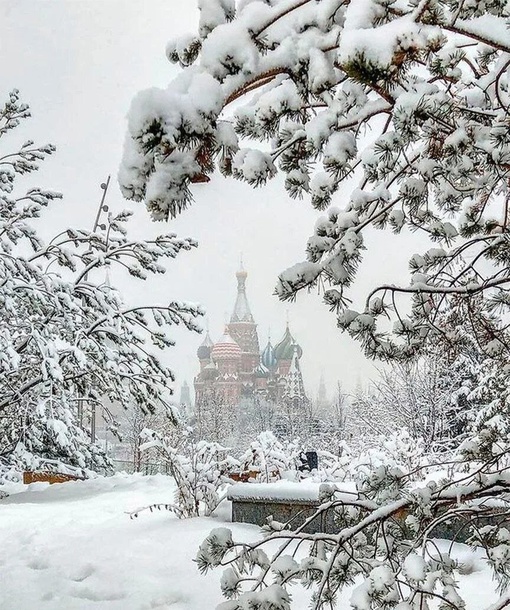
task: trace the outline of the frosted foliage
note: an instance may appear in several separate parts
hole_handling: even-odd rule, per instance
[[[379,440],[381,436],[392,437],[397,429],[396,446],[411,443],[411,448],[422,455],[435,452],[443,452],[457,447],[470,433],[470,422],[483,402],[473,391],[482,382],[482,371],[486,356],[478,351],[475,339],[466,332],[466,313],[463,308],[454,314],[461,317],[457,321],[443,317],[440,323],[445,333],[457,346],[458,352],[444,350],[444,346],[440,344],[427,350],[419,359],[391,364],[380,371],[379,376],[364,388],[356,391],[350,404],[347,428],[352,442],[372,439],[371,444],[382,449],[388,444]]]
[[[354,462],[363,460],[347,454],[343,466],[356,480],[356,488],[344,484],[323,483],[318,490],[321,507],[310,519],[320,519],[320,512],[334,511],[336,527],[332,533],[307,534],[307,520],[303,526],[287,528],[286,524],[269,519],[264,529],[265,537],[251,543],[237,541],[228,529],[213,530],[200,546],[196,559],[200,571],[221,566],[225,568],[221,580],[221,589],[228,601],[217,607],[222,610],[243,610],[254,607],[282,610],[293,607],[288,593],[299,583],[311,591],[311,607],[317,610],[336,607],[349,600],[348,607],[356,610],[397,609],[412,610],[453,607],[459,610],[467,606],[462,592],[469,589],[459,587],[460,579],[471,573],[470,566],[459,563],[451,555],[452,545],[439,546],[434,528],[461,515],[458,527],[465,528],[469,522],[473,525],[467,544],[483,547],[502,596],[499,603],[481,608],[487,610],[506,607],[510,555],[509,546],[510,534],[506,528],[494,526],[478,527],[477,522],[482,505],[484,517],[492,518],[507,506],[510,481],[506,468],[501,472],[495,461],[509,462],[502,451],[484,463],[467,462],[461,455],[448,458],[457,465],[448,475],[437,468],[432,481],[415,480],[413,472],[426,472],[425,465],[415,462],[406,464],[390,455],[400,443],[394,438],[387,440],[387,454],[361,472]],[[309,487],[300,495],[299,489],[288,490],[282,483],[266,485],[241,484],[231,492],[233,497],[277,498],[304,498]],[[487,503],[487,495],[496,496],[497,502]],[[412,452],[409,439],[407,453]],[[298,488],[305,483],[293,483]]]
[[[351,461],[350,469],[356,478],[363,479],[370,474],[373,470],[382,467],[389,467],[399,469],[403,472],[412,472],[417,471],[418,476],[423,474],[422,468],[430,461],[430,456],[425,453],[423,439],[412,437],[406,427],[387,436],[380,436],[372,441],[371,446],[365,448],[361,447]]]
[[[0,171],[8,167],[8,176],[0,193],[0,441],[1,453],[22,468],[27,466],[31,455],[39,466],[55,470],[69,467],[104,470],[110,468],[98,446],[91,445],[89,434],[92,408],[114,428],[106,404],[116,403],[121,409],[135,403],[145,411],[169,407],[173,372],[158,359],[157,352],[172,345],[171,328],[179,323],[192,330],[198,330],[194,318],[201,313],[197,306],[176,301],[156,306],[150,304],[129,306],[110,280],[120,270],[141,282],[149,275],[165,273],[162,262],[196,246],[192,239],[178,239],[174,234],[161,235],[149,241],[128,238],[127,226],[131,213],[126,211],[115,213],[102,209],[101,226],[93,231],[70,227],[46,242],[36,233],[37,220],[60,194],[36,188],[16,193],[16,178],[37,171],[39,162],[56,149],[50,145],[38,147],[29,141],[0,158]],[[29,114],[28,107],[20,101],[18,91],[13,91],[0,113],[0,141],[7,148],[12,130]]]
[[[205,37],[208,33],[213,31],[216,27],[232,19],[235,12],[235,0],[198,0],[198,6],[200,10],[200,14],[199,31],[201,36]]]
[[[336,200],[341,207],[322,216],[306,248],[307,262],[316,265],[313,273],[296,274],[296,266],[280,275],[277,292],[282,299],[292,299],[300,289],[321,286],[327,306],[337,314],[339,326],[358,339],[369,356],[383,359],[412,357],[437,331],[437,313],[453,295],[466,299],[481,293],[493,306],[507,309],[510,260],[508,238],[509,79],[508,4],[505,0],[458,2],[451,0],[350,0],[257,0],[251,1],[201,0],[198,35],[186,36],[168,46],[168,56],[184,69],[165,91],[142,92],[133,102],[119,180],[125,196],[145,203],[155,220],[174,216],[192,201],[192,183],[205,181],[215,169],[257,187],[281,172],[290,197],[308,197],[319,212]],[[399,285],[378,285],[376,280],[366,299],[353,304],[350,291],[366,245],[362,235],[372,227],[397,233],[407,230],[418,231],[431,242],[430,253],[410,261],[410,278]],[[224,145],[224,122],[235,131]]]
[[[254,185],[265,182],[267,178],[273,175],[276,171],[270,156],[258,150],[240,149],[236,154],[232,163],[232,171],[234,176],[238,175],[242,175],[247,182]]]
[[[111,474],[113,467],[100,445],[91,442],[89,434],[79,426],[72,403],[66,402],[64,397],[56,401],[47,397],[39,402],[35,409],[26,411],[22,428],[16,427],[17,438],[13,450],[0,461],[0,484],[4,480],[21,480],[22,471],[54,471],[84,478],[92,476],[96,473]]]
[[[468,544],[478,548],[493,571],[495,584],[487,599],[500,597],[499,601],[480,606],[481,610],[501,610],[507,606],[510,569],[509,532],[506,525],[497,526],[501,513],[507,511],[510,486],[508,383],[508,365],[477,353],[474,338],[464,331],[463,338],[464,352],[449,364],[446,380],[439,365],[437,386],[446,383],[452,402],[472,411],[467,438],[453,451],[446,442],[426,452],[424,441],[403,428],[375,438],[372,446],[355,448],[342,444],[337,455],[323,451],[319,453],[319,469],[304,482],[238,486],[231,491],[232,498],[304,498],[314,491],[322,504],[310,519],[320,520],[324,512],[334,513],[335,527],[332,532],[309,535],[305,526],[269,520],[260,539],[251,543],[240,542],[225,534],[220,542],[212,534],[204,541],[197,556],[200,571],[219,566],[227,568],[222,579],[222,591],[228,601],[218,607],[236,610],[263,606],[269,591],[281,595],[272,598],[271,610],[288,608],[288,593],[299,584],[311,591],[311,609],[322,610],[343,606],[359,610],[417,610],[452,607],[459,610],[470,606],[465,578],[471,578],[472,566],[460,563],[452,556],[453,545],[437,544],[446,523],[451,535],[465,535]],[[449,333],[462,332],[465,302],[457,309],[452,309],[443,323]],[[265,445],[265,454],[281,459],[281,450],[266,433],[251,446]],[[457,384],[459,372],[463,374],[462,384]],[[466,358],[472,349],[477,357]]]
[[[467,457],[466,451],[474,448],[475,439],[456,453],[428,456],[423,453],[423,445],[404,431],[379,440],[380,447],[357,454],[343,444],[338,455],[321,451],[319,471],[312,473],[306,481],[276,481],[270,476],[261,476],[262,484],[242,483],[231,489],[229,498],[317,500],[322,503],[302,526],[268,519],[261,538],[251,542],[237,541],[227,527],[214,528],[199,547],[195,562],[202,573],[221,566],[220,588],[227,601],[217,607],[221,610],[243,610],[256,607],[271,610],[288,610],[293,607],[290,592],[300,585],[310,591],[311,608],[322,610],[344,604],[355,610],[420,610],[443,607],[465,608],[463,592],[471,590],[460,579],[471,574],[473,566],[458,562],[451,554],[453,545],[439,545],[437,528],[451,521],[464,531],[469,524],[467,544],[479,547],[493,570],[497,591],[503,591],[499,604],[480,608],[486,610],[505,607],[510,557],[508,528],[491,525],[480,528],[479,516],[493,520],[507,505],[510,486],[507,450],[495,444],[487,461],[480,455]],[[269,432],[262,433],[239,460],[232,459],[227,449],[215,443],[196,442],[190,428],[182,436],[178,446],[172,446],[154,432],[144,430],[145,449],[158,449],[167,461],[178,487],[175,504],[154,505],[138,509],[133,516],[146,509],[167,508],[183,518],[210,514],[224,497],[232,469],[270,473],[272,468],[295,470],[297,443],[285,445]],[[311,520],[319,520],[326,511],[335,516],[334,532],[310,534],[305,529]]]
[[[404,565],[404,570],[407,577],[411,580],[418,582],[424,581],[426,576],[427,564],[423,557],[416,554],[411,554],[406,557]]]
[[[296,470],[296,465],[299,454],[298,441],[294,442],[279,441],[274,434],[268,430],[258,435],[257,439],[251,443],[249,449],[242,454],[239,459],[240,464],[243,471],[249,471],[257,473],[255,478],[259,481],[266,482],[281,478],[281,472],[292,470]]]
[[[201,515],[209,516],[225,496],[226,485],[230,482],[228,478],[228,472],[239,465],[238,461],[231,457],[228,449],[217,443],[194,440],[190,430],[185,430],[182,436],[180,444],[173,446],[170,440],[152,430],[146,429],[142,431],[141,437],[144,442],[140,450],[156,449],[166,464],[177,485],[175,505],[166,505],[166,508],[172,510],[180,517],[193,517]]]

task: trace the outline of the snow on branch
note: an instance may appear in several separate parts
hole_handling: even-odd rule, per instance
[[[193,183],[206,181],[214,169],[257,187],[281,172],[290,197],[309,197],[317,211],[341,201],[342,209],[333,208],[319,220],[306,248],[309,267],[302,265],[281,274],[276,292],[283,298],[292,298],[297,291],[317,286],[324,291],[324,302],[339,315],[340,325],[361,341],[368,356],[387,359],[413,356],[435,332],[437,313],[453,295],[471,299],[475,291],[483,294],[489,308],[506,306],[510,261],[506,240],[509,228],[508,189],[510,177],[508,112],[510,107],[507,8],[503,0],[486,3],[453,3],[445,0],[391,3],[376,0],[327,1],[281,0],[238,3],[202,0],[198,36],[184,38],[170,46],[169,57],[183,66],[181,74],[164,90],[150,89],[133,100],[119,180],[125,197],[144,202],[154,219],[164,219],[181,212],[192,200]],[[423,256],[423,262],[413,266],[411,280],[397,288],[376,287],[355,325],[343,323],[366,245],[363,235],[370,227],[395,233],[420,231],[443,256]],[[464,246],[471,248],[474,258],[469,263],[460,255]],[[225,124],[231,127],[225,141]]]

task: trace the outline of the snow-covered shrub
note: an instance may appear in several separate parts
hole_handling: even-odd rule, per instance
[[[294,531],[282,530],[281,524],[266,536],[253,543],[236,541],[229,530],[212,531],[200,547],[196,559],[201,572],[220,566],[225,567],[222,590],[229,601],[219,606],[222,610],[243,610],[253,607],[288,610],[290,606],[289,588],[299,583],[312,590],[311,607],[315,610],[338,607],[338,597],[350,588],[350,607],[356,610],[420,610],[434,608],[461,610],[467,606],[458,582],[465,569],[446,552],[439,552],[434,539],[434,528],[449,520],[457,518],[462,528],[471,523],[474,535],[469,543],[484,547],[498,586],[503,592],[500,600],[486,609],[502,609],[508,604],[508,534],[504,528],[477,526],[479,517],[496,519],[502,508],[508,508],[509,476],[499,471],[495,460],[478,464],[476,472],[463,476],[457,481],[448,479],[416,485],[401,469],[384,466],[375,467],[358,485],[357,494],[345,493],[328,484],[321,486],[322,504],[318,511],[335,510],[337,533],[306,534],[306,523]],[[500,499],[500,506],[483,502],[488,495]],[[292,553],[297,544],[300,554]]]
[[[318,468],[314,475],[314,479],[324,482],[344,481],[352,478],[352,467],[353,455],[344,440],[340,444],[341,452],[339,455],[328,451],[322,450],[318,450]]]
[[[280,479],[283,473],[287,471],[292,471],[297,472],[300,451],[299,446],[299,441],[279,441],[273,433],[269,431],[265,431],[258,435],[257,439],[251,443],[248,449],[238,458],[241,466],[241,471],[257,473],[255,479],[259,482],[269,482]]]
[[[22,467],[17,460],[13,460],[10,456],[7,460],[4,456],[0,456],[0,486],[4,485],[2,484],[13,482],[18,483],[22,482],[23,478],[23,471]]]
[[[369,446],[362,449],[351,462],[350,469],[354,479],[362,479],[375,468],[382,466],[399,469],[404,473],[409,474],[413,480],[423,478],[425,474],[424,469],[425,465],[430,462],[432,456],[425,454],[423,439],[412,438],[409,432],[405,427],[389,436],[380,436],[371,440]]]
[[[179,446],[175,447],[168,444],[165,439],[152,430],[145,429],[142,434],[144,444],[139,448],[143,451],[156,448],[167,465],[169,472],[175,480],[177,488],[176,492],[175,505],[167,505],[180,517],[192,517],[203,515],[208,516],[214,511],[225,496],[225,490],[230,481],[227,473],[239,465],[237,461],[229,455],[229,450],[218,443],[194,440],[191,430],[183,434],[183,439]]]

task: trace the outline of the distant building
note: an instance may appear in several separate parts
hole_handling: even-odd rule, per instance
[[[293,338],[288,324],[281,340],[273,346],[270,339],[264,349],[260,349],[256,323],[250,309],[246,292],[247,272],[242,268],[236,273],[237,283],[237,295],[232,315],[221,336],[217,342],[213,342],[208,331],[197,352],[200,370],[194,381],[195,395],[195,409],[198,413],[203,405],[214,400],[234,407],[247,399],[258,397],[271,401],[283,408],[297,410],[308,404],[299,361],[302,355],[302,349]]]
[[[191,409],[192,404],[189,384],[185,380],[181,386],[180,395],[180,399],[179,403],[181,407],[183,407],[188,413]]]

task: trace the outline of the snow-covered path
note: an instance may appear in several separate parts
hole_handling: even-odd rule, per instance
[[[27,490],[0,501],[0,610],[211,610],[222,600],[219,586],[220,570],[201,577],[192,560],[200,543],[215,524],[212,519],[178,520],[168,512],[143,513],[136,519],[130,519],[126,512],[151,503],[173,501],[173,483],[168,477],[115,476],[111,478],[57,485],[32,484]],[[257,537],[258,527],[236,526],[235,530],[246,538]]]

